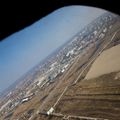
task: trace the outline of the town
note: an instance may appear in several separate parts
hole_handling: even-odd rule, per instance
[[[93,54],[96,49],[97,51],[98,46],[102,43],[104,38],[111,30],[116,21],[120,21],[120,18],[116,15],[115,15],[108,12],[106,13],[96,19],[77,33],[58,50],[48,58],[45,61],[41,62],[30,71],[21,78],[20,77],[20,82],[16,85],[14,89],[8,92],[6,96],[2,97],[0,101],[0,119],[3,118],[3,120],[10,120],[10,119],[17,107],[29,101],[39,94],[39,91],[41,91],[51,85],[56,81],[70,69],[72,65],[78,57],[81,58],[85,55],[86,55],[88,51],[92,48],[94,48]],[[27,113],[29,119],[32,115],[32,110]],[[17,120],[23,120],[19,118],[18,118]],[[83,65],[79,66],[82,67],[82,66]]]

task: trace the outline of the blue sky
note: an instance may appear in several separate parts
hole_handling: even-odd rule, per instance
[[[104,13],[105,11],[100,9],[88,7],[80,6],[67,6],[69,7],[64,7],[59,9],[55,11],[28,27],[20,31],[15,33],[8,37],[0,43],[0,92],[2,91],[14,82],[35,65],[51,53],[56,49],[63,44],[73,36],[84,27],[84,26],[88,24],[97,17]]]

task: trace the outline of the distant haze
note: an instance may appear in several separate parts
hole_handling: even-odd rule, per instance
[[[19,78],[25,73],[42,60],[47,56],[52,53],[52,52],[63,44],[79,31],[86,25],[88,24],[97,17],[104,13],[106,11],[99,9],[90,7],[78,6],[69,6],[57,10],[28,27],[10,36],[1,42],[0,43],[0,92],[2,91]]]

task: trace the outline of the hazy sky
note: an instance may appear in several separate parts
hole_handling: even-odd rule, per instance
[[[68,6],[70,7],[65,7],[57,10],[53,12],[47,16],[36,22],[30,26],[8,37],[0,43],[0,92],[2,91],[14,82],[35,65],[43,59],[68,40],[85,26],[97,17],[105,12],[105,11],[98,9],[89,7],[77,6]]]

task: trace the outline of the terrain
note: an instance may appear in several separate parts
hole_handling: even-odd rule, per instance
[[[95,44],[95,42],[90,43],[83,52],[76,57],[73,62],[69,67],[67,71],[65,71],[62,75],[58,76],[56,80],[45,87],[37,88],[39,91],[33,98],[28,101],[23,103],[16,107],[14,111],[11,110],[7,116],[3,116],[4,120],[59,120],[63,119],[75,120],[79,119],[84,120],[109,120],[107,119],[114,120],[119,120],[120,116],[120,60],[120,44],[119,46],[120,40],[120,20],[107,32],[105,37],[100,41],[98,45]],[[51,109],[49,108],[54,108],[54,111],[49,115],[46,113]]]
[[[57,104],[54,109],[56,114],[52,116],[48,117],[41,114],[39,119],[45,120],[50,119],[56,120],[63,119],[80,119],[79,117],[81,116],[81,119],[89,119],[92,117],[92,119],[106,119],[119,120],[120,116],[119,114],[120,112],[120,68],[119,64],[120,60],[120,52],[119,54],[120,45],[118,45],[119,41],[118,39],[116,40],[116,39],[109,44],[107,46],[101,53],[99,56],[99,51],[109,42],[112,37],[113,33],[108,37],[105,38],[109,40],[107,42],[103,42],[99,48],[99,50],[95,52],[92,56],[84,59],[85,55],[84,57],[82,56],[82,61],[80,61],[81,59],[80,59],[76,62],[76,66],[73,65],[72,74],[69,70],[69,75],[68,75],[63,79],[64,83],[64,84],[59,85],[59,87],[54,91],[52,93],[54,99],[50,99],[46,101],[47,103],[42,106],[42,111],[46,112],[47,109],[48,111],[50,107],[54,106],[54,104],[59,97],[57,96],[60,96],[60,91],[63,91],[64,93],[60,100]],[[76,84],[71,84],[78,78],[75,76],[79,76],[81,74]],[[85,71],[84,69],[86,66],[86,62],[87,64],[91,63],[87,68]],[[65,86],[69,86],[68,87],[65,93],[64,91]],[[86,55],[92,54],[90,50]],[[89,62],[95,58],[96,58],[93,62]],[[89,118],[82,118],[82,116],[87,117]],[[89,73],[92,77],[88,77]],[[119,38],[119,33],[117,37],[117,38]],[[79,64],[85,64],[82,66]],[[99,70],[102,70],[100,74]],[[81,66],[82,67],[77,67],[80,65]],[[80,73],[84,70],[82,74]],[[91,72],[92,70],[93,74],[89,72]],[[68,116],[65,118],[63,117]]]

